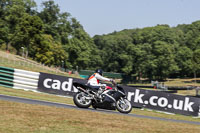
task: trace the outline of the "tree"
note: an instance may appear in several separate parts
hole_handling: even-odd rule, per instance
[[[200,71],[200,49],[196,49],[198,50],[195,50],[193,54],[193,59],[192,57],[193,61],[192,59],[193,63],[193,66],[194,78],[196,78],[197,72],[199,69]]]
[[[37,14],[35,7],[36,9],[36,5],[37,6],[35,1],[33,0],[24,0],[24,5],[26,13],[28,13],[30,15],[36,15],[36,12]]]
[[[52,35],[44,35],[40,36],[36,36],[36,44],[34,45],[33,46],[31,50],[33,51],[30,53],[34,55],[30,55],[34,58],[33,59],[46,65],[51,66],[54,64],[53,49],[54,49],[53,44],[54,44],[53,39],[51,36]]]
[[[74,37],[70,39],[70,43],[67,45],[66,46],[66,52],[70,53],[69,54],[69,59],[74,69],[77,66],[79,66],[79,68],[84,69],[88,67],[90,67],[90,62],[93,57],[93,53],[92,53],[95,46],[92,41],[86,33],[81,29],[76,29],[75,32]]]
[[[4,22],[5,25],[4,26],[5,28],[1,31],[5,31],[3,33],[5,34],[4,39],[5,42],[7,46],[7,50],[10,45],[16,45],[15,42],[17,32],[18,34],[17,28],[20,23],[21,23],[22,19],[25,15],[27,10],[29,9],[30,13],[32,11],[31,8],[34,7],[35,7],[35,3],[33,1],[29,0],[12,0],[4,1],[4,0],[0,2],[0,4],[2,8],[0,10],[0,16]],[[30,4],[27,4],[28,3]]]
[[[9,41],[7,40],[8,38],[7,39],[8,31],[8,27],[5,22],[6,21],[3,21],[0,17],[0,45]]]
[[[42,11],[38,14],[40,18],[41,18],[44,23],[44,30],[45,34],[50,34],[55,39],[59,36],[57,32],[57,24],[59,19],[60,11],[60,10],[57,4],[55,4],[53,0],[48,0],[50,1],[46,1],[42,3],[43,7],[44,7]]]
[[[185,30],[185,34],[186,42],[187,47],[188,47],[194,51],[195,50],[200,46],[200,21],[195,21],[197,22],[194,22],[190,25],[187,26]]]
[[[19,49],[18,50],[23,46],[24,48],[25,46],[27,51],[26,53],[26,57],[28,56],[28,52],[31,47],[35,44],[35,39],[36,39],[35,37],[36,35],[39,36],[43,33],[43,23],[41,19],[37,16],[31,16],[27,14],[23,14],[25,15],[21,18],[21,20],[17,26],[16,27],[16,34],[14,38],[15,42],[15,48]]]
[[[51,35],[41,35],[43,36],[36,38],[38,39],[38,43],[32,47],[32,48],[35,53],[34,59],[46,65],[50,66],[54,65],[55,66],[61,66],[62,62],[63,61],[67,62],[68,60],[68,55],[64,50],[61,44],[59,44],[56,42],[54,40]]]
[[[62,43],[60,44],[66,45],[64,44],[69,44],[69,40],[71,35],[72,35],[72,28],[70,23],[69,18],[71,15],[69,13],[65,12],[66,13],[61,13],[59,16],[59,18],[57,26],[57,31],[59,35],[59,38],[56,40],[58,40]]]
[[[153,52],[156,57],[155,59],[156,65],[157,65],[155,69],[156,69],[156,73],[155,76],[156,76],[161,80],[166,78],[172,73],[174,73],[178,71],[179,70],[177,65],[175,61],[174,48],[174,47],[170,45],[165,42],[160,41],[156,41],[153,48]]]
[[[21,0],[12,0],[10,1],[9,1],[7,6],[5,7],[6,9],[5,14],[5,18],[4,18],[7,24],[8,29],[6,37],[8,37],[4,40],[6,41],[7,49],[8,50],[9,45],[13,45],[11,44],[15,42],[13,41],[15,36],[16,36],[17,32],[16,31],[16,27],[20,21],[20,20],[25,13],[25,9],[23,5],[23,1]]]
[[[175,61],[176,61],[179,68],[179,72],[175,74],[173,74],[175,77],[178,76],[184,77],[191,76],[191,75],[193,72],[193,63],[192,61],[193,51],[189,48],[185,46],[180,46],[177,50],[177,51],[175,55],[176,56]]]

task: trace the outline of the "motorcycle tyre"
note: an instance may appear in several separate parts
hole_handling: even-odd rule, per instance
[[[130,109],[125,111],[120,108],[118,104],[117,104],[120,99],[116,102],[116,109],[121,113],[123,113],[127,114],[131,112],[132,111],[132,107],[130,101],[129,102],[126,98],[125,100],[130,103],[128,104],[131,106]]]
[[[82,92],[79,92],[75,94],[73,98],[73,100],[76,106],[80,108],[89,108],[91,106],[92,102],[92,100],[90,100],[90,103],[86,105],[80,104],[82,103],[79,103],[77,99],[78,97],[81,93]]]

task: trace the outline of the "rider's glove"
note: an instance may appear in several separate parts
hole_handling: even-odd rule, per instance
[[[114,79],[111,79],[112,84],[114,84],[115,86],[116,83]]]

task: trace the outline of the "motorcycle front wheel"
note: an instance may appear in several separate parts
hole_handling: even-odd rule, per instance
[[[128,102],[128,100],[124,98],[120,98],[116,103],[116,108],[119,112],[124,113],[128,113],[132,111],[132,106],[130,102],[129,100]]]
[[[91,99],[87,99],[87,94],[86,94],[83,92],[79,92],[75,94],[73,98],[73,100],[76,106],[82,108],[87,108],[92,104],[92,100]]]

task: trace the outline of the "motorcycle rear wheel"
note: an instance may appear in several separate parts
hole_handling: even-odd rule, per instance
[[[132,110],[132,106],[130,102],[129,100],[128,102],[128,100],[124,98],[120,98],[116,103],[116,108],[119,112],[123,113],[127,113],[126,114],[131,112]]]
[[[80,108],[89,108],[92,103],[92,100],[88,99],[86,99],[86,95],[88,95],[83,92],[79,92],[75,94],[73,98],[73,100],[76,106]]]

